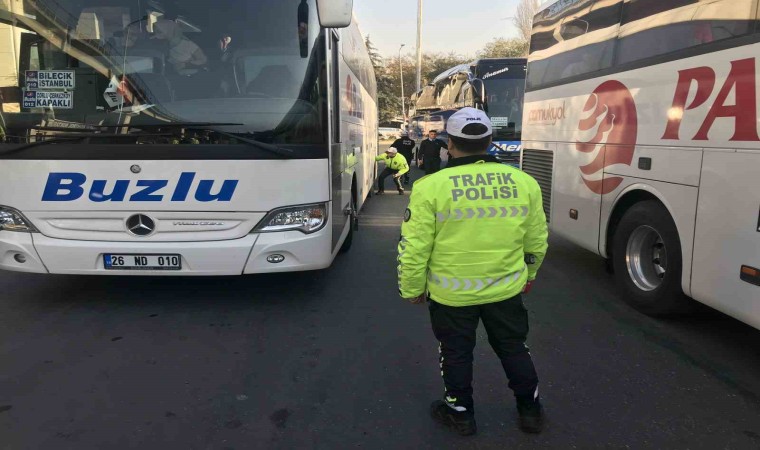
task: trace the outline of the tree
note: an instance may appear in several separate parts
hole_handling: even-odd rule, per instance
[[[526,43],[530,42],[533,20],[540,6],[540,0],[521,0],[517,8],[516,14],[513,20],[514,25],[518,30],[520,34],[520,38]]]
[[[423,86],[428,83],[432,82],[435,78],[443,72],[456,66],[467,63],[472,62],[473,58],[472,57],[460,55],[453,52],[447,54],[441,53],[426,53],[423,55],[422,82]]]
[[[365,43],[375,72],[377,83],[378,111],[380,124],[389,124],[396,117],[400,115],[401,107],[399,95],[395,93],[400,91],[400,84],[394,83],[394,78],[386,63],[372,43],[369,34],[365,39]]]
[[[365,41],[376,76],[378,88],[378,100],[379,120],[381,125],[392,125],[393,121],[400,117],[402,112],[400,96],[401,96],[401,72],[399,64],[403,68],[404,80],[405,108],[408,112],[411,97],[416,91],[416,58],[409,54],[399,56],[395,55],[391,57],[382,57],[374,46],[369,36],[366,36]],[[423,86],[431,82],[441,73],[455,66],[472,61],[472,57],[452,53],[423,53],[422,82]]]
[[[478,53],[481,58],[494,58],[517,57],[523,57],[527,55],[528,51],[528,42],[520,38],[513,38],[509,39],[501,38],[497,38],[490,42]]]
[[[365,39],[365,44],[371,60],[373,67],[378,68],[376,67],[381,67],[383,63],[383,59],[377,49],[373,44],[370,38],[370,35],[367,35]]]

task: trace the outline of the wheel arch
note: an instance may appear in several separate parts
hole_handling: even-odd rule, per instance
[[[353,201],[356,206],[357,210],[359,210],[363,207],[364,199],[359,197],[359,192],[358,181],[357,176],[355,171],[352,177],[351,188],[351,194]]]
[[[644,201],[653,200],[657,201],[667,210],[671,217],[675,223],[675,218],[672,208],[668,203],[664,195],[652,187],[644,184],[634,184],[622,191],[615,200],[601,235],[603,238],[600,243],[600,252],[602,256],[608,259],[612,257],[612,239],[622,218],[628,210],[636,204]]]
[[[664,207],[675,224],[680,242],[682,259],[682,290],[686,295],[691,296],[692,257],[694,248],[695,216],[697,212],[698,194],[698,187],[658,182],[646,183],[637,181],[621,191],[608,209],[603,199],[602,212],[602,223],[600,229],[599,252],[601,256],[610,260],[612,256],[612,239],[623,215],[634,205],[642,201],[654,200]]]

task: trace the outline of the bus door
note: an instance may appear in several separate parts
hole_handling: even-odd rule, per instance
[[[334,251],[339,242],[349,218],[346,212],[350,206],[350,177],[346,183],[347,159],[344,150],[344,135],[342,113],[342,96],[343,88],[342,81],[347,74],[342,69],[340,47],[340,37],[336,31],[327,32],[329,62],[330,98],[330,111],[329,118],[331,133],[330,144],[332,208],[331,214],[332,232],[332,246]]]

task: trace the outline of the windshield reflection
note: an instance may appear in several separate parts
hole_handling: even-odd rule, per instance
[[[18,49],[0,48],[4,76],[0,77],[3,126],[9,142],[27,142],[96,125],[138,125],[172,122],[228,122],[223,131],[275,144],[325,144],[324,122],[326,101],[324,44],[314,0],[287,0],[275,2],[264,0],[167,0],[163,1],[85,0],[27,0],[0,3],[0,27],[8,28],[17,37]],[[208,132],[188,132],[179,139],[179,143],[210,143],[227,140]],[[97,128],[98,135],[126,131],[119,128]],[[12,45],[2,40],[0,47]]]

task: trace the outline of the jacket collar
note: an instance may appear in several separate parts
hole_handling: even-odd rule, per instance
[[[460,166],[470,164],[481,162],[490,162],[499,163],[498,159],[494,156],[486,154],[480,154],[478,155],[474,155],[451,159],[448,164],[447,168]]]

